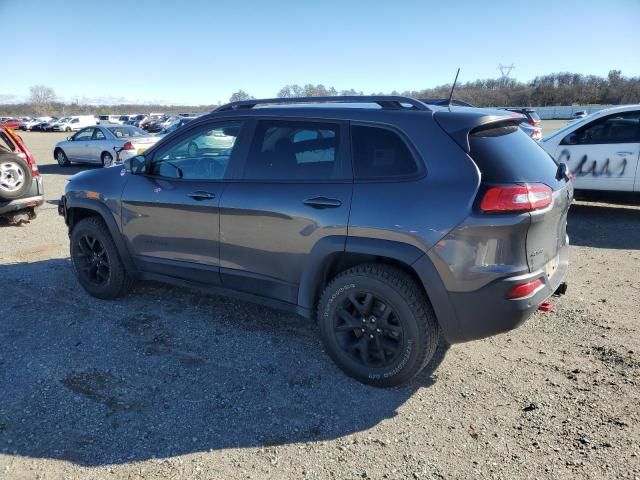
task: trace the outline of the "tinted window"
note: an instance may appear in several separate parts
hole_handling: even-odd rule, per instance
[[[372,179],[415,175],[418,171],[418,166],[408,147],[398,134],[390,130],[384,128],[364,126],[353,126],[351,130],[352,134],[352,144],[355,178],[360,179]]]
[[[338,179],[343,175],[338,157],[340,130],[340,124],[317,122],[270,121],[258,121],[244,173],[244,177],[248,179],[269,180],[325,180]]]
[[[593,121],[569,134],[562,140],[561,144],[566,145],[610,144],[623,143],[634,143],[640,141],[640,111],[633,111],[615,114]]]
[[[95,140],[104,140],[105,138],[105,136],[103,132],[99,129],[95,129],[95,132],[93,138]]]
[[[189,132],[177,141],[158,151],[154,158],[151,170],[151,174],[169,178],[184,179],[219,180],[224,178],[236,141],[241,129],[241,122],[221,122],[219,123],[203,125]]]
[[[506,124],[494,124],[488,128],[477,129],[469,135],[471,150],[470,154],[480,171],[482,182],[486,184],[502,184],[518,182],[541,182],[553,187],[557,182],[556,177],[558,166],[552,158],[533,140],[517,126]]]
[[[89,128],[81,130],[73,137],[74,141],[89,140],[91,139],[94,131],[94,128]]]

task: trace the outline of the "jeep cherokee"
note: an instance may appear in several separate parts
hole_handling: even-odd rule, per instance
[[[70,178],[59,207],[69,229],[71,258],[79,282],[90,295],[108,300],[129,292],[132,279],[153,279],[237,296],[317,319],[320,335],[329,355],[346,373],[363,382],[379,386],[399,385],[415,377],[432,358],[441,334],[450,344],[482,338],[517,327],[565,282],[568,266],[567,212],[574,193],[566,171],[524,133],[509,112],[463,107],[430,106],[409,97],[376,96],[254,100],[230,103],[177,129],[141,155],[112,168],[82,172]]]

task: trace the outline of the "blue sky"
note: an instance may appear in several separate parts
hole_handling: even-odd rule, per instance
[[[426,88],[451,82],[457,67],[462,67],[460,82],[498,76],[498,63],[516,65],[511,76],[526,81],[540,74],[564,71],[603,75],[615,67],[628,76],[640,76],[640,58],[638,30],[640,23],[640,0],[574,1],[466,1],[370,1],[330,0],[315,1],[117,0],[0,0],[0,29],[3,38],[2,71],[0,75],[0,99],[28,97],[28,86],[39,83],[51,86],[62,99],[124,97],[134,101],[161,101],[174,103],[207,104],[227,101],[232,92],[242,89],[257,97],[273,97],[284,84],[322,83],[326,86],[370,92]]]

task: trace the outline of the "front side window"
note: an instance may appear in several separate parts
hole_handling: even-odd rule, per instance
[[[404,177],[417,174],[419,170],[418,166],[408,147],[398,134],[388,129],[368,126],[351,126],[354,169],[356,179],[383,179],[393,177]]]
[[[322,181],[337,179],[343,175],[338,157],[340,125],[333,123],[265,120],[258,121],[244,173],[244,178],[254,180],[268,180],[285,181],[289,180]]]
[[[563,145],[615,144],[618,143],[634,143],[640,141],[640,111],[632,111],[615,114],[599,119],[595,120],[567,135],[560,143]]]
[[[91,139],[93,135],[94,129],[94,128],[87,128],[80,131],[73,137],[74,141],[92,140]]]
[[[193,130],[189,131],[186,135],[157,152],[151,165],[151,174],[167,178],[191,180],[220,180],[224,178],[232,154],[242,127],[242,122],[232,121],[203,125]]]

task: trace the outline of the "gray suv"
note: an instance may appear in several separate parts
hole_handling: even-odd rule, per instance
[[[209,292],[233,295],[317,319],[320,335],[329,355],[350,376],[376,386],[396,386],[415,377],[432,358],[441,335],[450,343],[478,339],[516,328],[564,284],[568,267],[567,211],[574,195],[565,165],[557,163],[517,127],[519,121],[506,112],[453,106],[432,106],[408,97],[374,96],[240,101],[226,105],[177,129],[147,151],[111,168],[81,172],[70,179],[59,207],[69,229],[71,258],[78,280],[90,295],[109,300],[129,292],[133,279],[149,279],[202,288]]]

